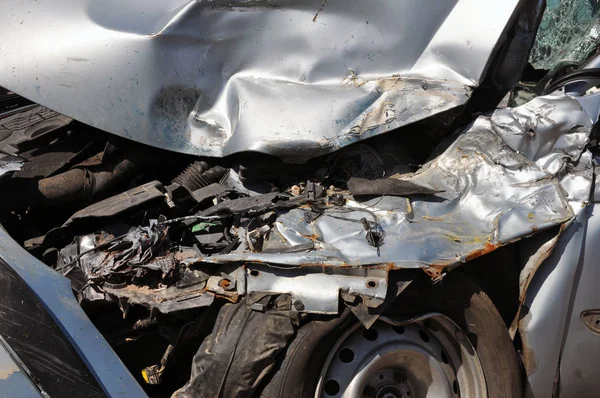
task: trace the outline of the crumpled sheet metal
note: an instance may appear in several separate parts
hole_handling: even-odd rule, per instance
[[[103,288],[104,292],[125,300],[129,303],[145,306],[151,308],[156,308],[161,312],[166,314],[171,312],[194,308],[202,307],[211,305],[214,300],[214,295],[205,293],[204,286],[196,287],[191,287],[180,289],[173,287],[154,289],[142,286],[130,285],[118,288],[108,287]]]
[[[166,240],[168,227],[163,225],[157,225],[155,220],[150,226],[142,226],[133,228],[119,239],[112,236],[90,234],[82,236],[77,240],[60,251],[61,267],[68,273],[74,267],[79,267],[84,273],[88,280],[103,278],[117,272],[123,272],[123,268],[132,268],[139,267],[160,270],[162,265],[170,268],[174,267],[175,260],[169,261],[169,257],[157,258],[156,254]],[[107,245],[106,250],[97,253],[92,250],[102,244]],[[155,264],[149,263],[152,258]],[[168,273],[168,268],[162,271]],[[171,267],[166,263],[171,263]]]
[[[0,84],[31,100],[103,130],[161,148],[198,155],[221,156],[251,149],[293,160],[313,157],[464,104],[485,75],[486,66],[520,0],[403,1],[295,0],[169,0],[104,0],[61,0],[28,2],[5,0],[0,3]]]
[[[342,220],[325,214],[310,223],[305,220],[305,209],[295,209],[279,216],[276,222],[276,233],[291,246],[313,242],[316,250],[301,253],[283,254],[237,252],[203,258],[203,262],[256,261],[265,263],[292,265],[354,266],[382,264],[389,268],[424,268],[435,277],[446,267],[465,262],[494,250],[498,247],[567,221],[580,212],[589,199],[592,181],[592,163],[590,153],[585,148],[592,125],[590,119],[576,100],[568,96],[540,97],[521,107],[500,109],[487,116],[481,116],[462,132],[458,134],[444,151],[414,174],[404,178],[410,181],[442,192],[434,196],[414,197],[409,203],[406,198],[390,197],[378,198],[365,203],[348,202],[345,209],[357,209],[347,213],[328,213],[337,217],[341,216],[354,221]],[[371,216],[365,209],[375,214],[386,233],[384,243],[378,250],[367,243],[365,231],[357,221],[364,217],[371,221]]]

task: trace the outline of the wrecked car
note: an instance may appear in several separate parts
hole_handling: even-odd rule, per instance
[[[0,390],[5,396],[96,397],[442,397],[594,396],[598,360],[591,353],[600,340],[600,308],[595,283],[599,276],[594,254],[600,228],[593,212],[600,197],[595,187],[600,75],[591,38],[564,63],[537,30],[553,30],[553,14],[567,6],[535,1],[377,1],[221,1],[57,0],[26,3],[6,0],[0,6],[0,284]],[[574,31],[565,43],[589,31]]]

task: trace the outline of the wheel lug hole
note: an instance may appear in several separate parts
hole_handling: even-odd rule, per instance
[[[405,330],[405,327],[403,326],[393,326],[392,328],[396,333],[400,334],[404,334]]]
[[[442,350],[441,353],[441,357],[442,361],[446,364],[449,364],[449,360],[446,353]]]
[[[378,337],[378,331],[372,328],[371,329],[367,329],[363,330],[363,334],[364,338],[370,341],[375,341]]]
[[[339,383],[335,380],[331,379],[326,382],[324,388],[326,394],[330,396],[334,396],[338,394],[340,390],[340,387]]]
[[[340,360],[344,363],[351,363],[354,359],[355,355],[353,350],[349,348],[343,348],[339,353],[338,355]]]

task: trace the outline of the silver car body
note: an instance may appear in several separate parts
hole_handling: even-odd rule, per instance
[[[259,151],[294,160],[309,158],[463,105],[484,77],[487,65],[512,16],[519,0],[405,1],[282,0],[272,1],[175,0],[165,1],[140,1],[46,0],[26,4],[18,0],[6,0],[0,5],[0,55],[0,81],[8,88],[37,103],[48,104],[54,110],[101,129],[154,146],[197,155],[223,156],[242,151]]]
[[[84,123],[142,143],[189,154],[220,157],[244,151],[259,151],[293,161],[302,161],[466,104],[485,76],[492,57],[519,2],[511,1],[346,1],[237,1],[203,0],[142,1],[42,0],[31,3],[7,0],[0,5],[0,84],[30,99]],[[592,126],[598,120],[599,97],[557,94],[536,99],[521,107],[500,109],[477,118],[414,175],[397,177],[439,191],[435,198],[387,198],[367,204],[347,203],[346,221],[326,215],[314,222],[306,222],[300,209],[278,216],[277,231],[292,246],[316,241],[315,250],[304,254],[252,253],[245,247],[226,255],[209,257],[202,261],[222,263],[244,261],[307,267],[307,273],[258,266],[231,270],[240,294],[254,291],[290,293],[305,304],[305,312],[336,313],[340,291],[361,295],[374,308],[385,299],[388,270],[419,267],[440,279],[449,269],[510,243],[562,224],[561,235],[538,243],[521,275],[523,308],[529,311],[517,324],[523,342],[531,394],[546,397],[559,387],[576,392],[575,378],[584,374],[587,388],[597,388],[591,361],[581,364],[581,342],[598,345],[597,337],[581,320],[582,311],[599,308],[592,281],[597,271],[587,247],[593,247],[600,228],[590,215],[597,205],[589,206],[595,174],[593,157],[587,146]],[[70,296],[67,281],[33,258],[0,229],[5,245],[2,257],[39,294],[103,386],[112,394],[144,394]],[[369,245],[355,221],[365,217],[365,207],[379,218],[387,239],[379,251]],[[565,376],[557,385],[556,372]],[[46,278],[54,281],[50,290]]]

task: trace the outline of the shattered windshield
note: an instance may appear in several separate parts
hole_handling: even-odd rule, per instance
[[[543,16],[531,54],[529,61],[535,69],[551,70],[561,62],[570,61],[577,65],[588,59],[591,54],[595,52],[600,42],[600,0],[547,0],[546,10]]]

